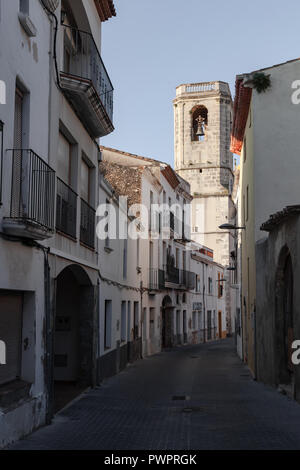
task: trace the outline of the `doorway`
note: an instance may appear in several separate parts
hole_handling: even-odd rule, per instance
[[[92,376],[95,365],[94,356],[94,330],[95,308],[96,304],[95,299],[95,295],[96,291],[85,271],[79,265],[71,265],[63,270],[57,278],[56,291],[56,304],[54,338],[54,369],[53,373],[54,383],[54,398],[53,402],[54,413],[61,409],[89,386],[92,385],[93,380]]]
[[[219,339],[222,339],[222,312],[220,311],[218,311],[218,333]]]

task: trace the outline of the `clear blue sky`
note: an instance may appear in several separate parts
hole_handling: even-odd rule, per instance
[[[115,88],[114,103],[114,133],[101,140],[101,144],[129,152],[151,157],[173,164],[173,114],[172,101],[175,96],[175,87],[182,83],[222,80],[229,82],[233,96],[235,75],[300,57],[300,0],[252,0],[248,2],[237,0],[215,0],[211,1],[191,0],[114,0],[118,16],[103,24],[102,45],[102,56]]]

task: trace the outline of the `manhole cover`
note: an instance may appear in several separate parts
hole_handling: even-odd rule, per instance
[[[199,356],[190,356],[191,359],[195,359],[199,358]]]

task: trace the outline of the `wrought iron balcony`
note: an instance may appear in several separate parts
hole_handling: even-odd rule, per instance
[[[154,269],[150,268],[149,271],[149,289],[152,290],[160,290],[165,288],[165,273],[163,270],[159,269]]]
[[[107,135],[114,130],[113,123],[113,87],[95,42],[91,34],[63,24],[64,44],[64,51],[63,66],[60,75],[60,83],[64,93],[92,137],[97,138]]]
[[[46,162],[30,149],[12,149],[12,178],[11,201],[10,216],[3,219],[3,229],[7,234],[38,240],[46,239],[52,236],[54,231],[55,185],[55,172]]]
[[[188,271],[184,270],[180,270],[180,282],[179,282],[182,288],[187,289],[191,289],[191,290],[195,289],[196,283],[196,277],[195,273]]]
[[[172,283],[175,284],[179,284],[180,278],[180,273],[179,269],[172,265],[168,265],[168,263],[165,267],[165,278],[166,282]]]
[[[80,241],[84,244],[91,248],[95,248],[95,210],[87,203],[81,198],[81,208],[80,237]]]
[[[56,215],[56,229],[61,232],[75,239],[76,239],[77,207],[77,194],[66,184],[59,178],[57,178],[57,192]]]

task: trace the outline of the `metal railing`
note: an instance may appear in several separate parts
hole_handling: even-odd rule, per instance
[[[64,31],[64,63],[62,72],[66,74],[85,79],[91,81],[100,98],[108,116],[112,123],[113,117],[113,87],[93,37],[89,32],[82,31],[76,28],[71,27],[67,25],[63,25]]]
[[[180,270],[179,281],[180,285],[186,288],[187,289],[195,289],[196,283],[196,277],[195,273],[185,270]]]
[[[169,282],[176,284],[179,284],[180,278],[180,274],[179,269],[171,265],[166,265],[165,268],[165,279],[168,283]]]
[[[152,290],[160,290],[165,288],[165,273],[163,270],[150,268],[149,271],[149,289]]]
[[[26,219],[38,224],[52,231],[54,228],[55,187],[55,172],[46,162],[30,149],[12,149],[12,181],[10,217],[16,219]]]
[[[80,229],[80,241],[86,245],[91,248],[95,248],[95,215],[96,211],[87,203],[81,198],[81,206]]]
[[[56,217],[56,228],[57,230],[70,236],[76,240],[76,233],[77,211],[77,196],[76,192],[59,178],[57,178],[57,194]]]

